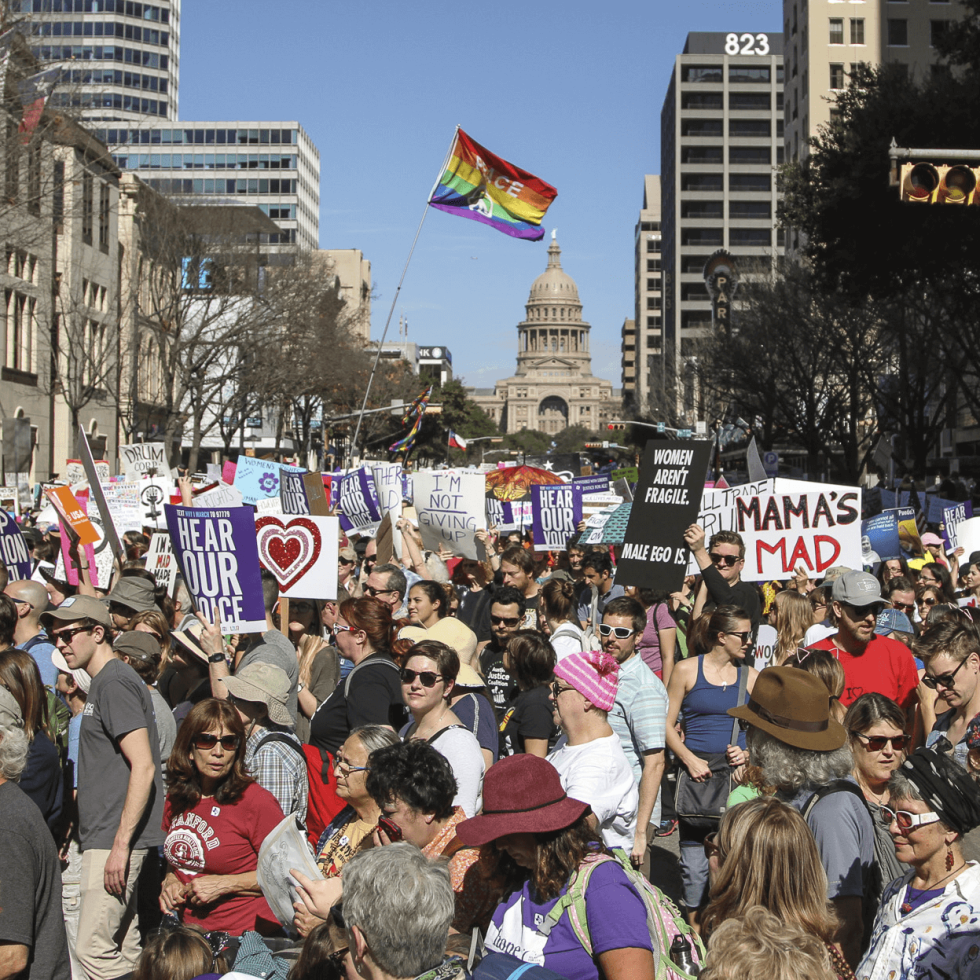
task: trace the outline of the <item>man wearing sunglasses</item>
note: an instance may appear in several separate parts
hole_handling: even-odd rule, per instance
[[[914,707],[919,680],[915,662],[908,647],[898,641],[875,633],[878,613],[889,604],[882,597],[879,583],[875,577],[863,571],[854,570],[845,573],[833,581],[831,606],[838,632],[814,644],[814,648],[828,650],[838,659],[845,672],[845,686],[840,701],[847,707],[864,693],[879,693],[893,700],[909,712]]]
[[[517,695],[514,679],[504,667],[504,654],[510,639],[520,627],[525,612],[524,599],[520,591],[511,587],[505,586],[495,590],[490,607],[491,640],[479,654],[480,670],[486,680],[491,699],[500,719],[502,719],[510,700]]]
[[[603,651],[614,657],[620,664],[615,704],[608,716],[609,723],[619,737],[624,752],[638,784],[639,797],[636,832],[631,855],[631,862],[649,875],[648,843],[661,823],[659,793],[665,765],[665,739],[668,698],[664,684],[643,661],[635,647],[647,624],[646,611],[635,599],[623,596],[612,600],[606,607],[598,632]]]
[[[78,807],[82,862],[80,911],[76,944],[77,957],[90,980],[112,980],[133,970],[141,950],[137,906],[137,880],[148,849],[163,844],[162,821],[164,800],[157,731],[150,694],[134,670],[116,657],[110,642],[111,619],[106,605],[94,597],[78,595],[68,597],[59,607],[44,614],[43,621],[69,668],[86,670],[92,678],[79,732]]]
[[[737,532],[723,530],[713,535],[705,549],[705,531],[698,524],[692,524],[684,533],[684,538],[703,576],[702,586],[696,598],[692,621],[702,614],[722,605],[734,605],[748,612],[752,624],[753,640],[757,634],[761,618],[761,605],[758,592],[752,584],[741,581],[745,551],[744,541]],[[749,666],[753,666],[754,656],[750,653],[754,648],[754,642],[746,661]]]
[[[394,617],[401,608],[407,591],[407,579],[404,571],[392,563],[388,563],[383,565],[375,566],[364,582],[363,595],[376,598],[390,607]]]

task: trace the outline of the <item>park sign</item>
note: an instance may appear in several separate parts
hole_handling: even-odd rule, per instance
[[[651,440],[647,444],[639,470],[638,480],[616,575],[617,584],[674,592],[681,587],[688,563],[688,549],[683,537],[684,530],[697,519],[707,469],[712,449],[711,442],[684,440]]]

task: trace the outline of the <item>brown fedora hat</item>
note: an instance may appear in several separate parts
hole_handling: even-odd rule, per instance
[[[728,714],[746,721],[790,746],[817,751],[833,751],[844,745],[847,737],[845,728],[830,715],[830,692],[816,676],[798,668],[787,666],[765,668],[759,673],[749,699],[745,705],[728,710]]]

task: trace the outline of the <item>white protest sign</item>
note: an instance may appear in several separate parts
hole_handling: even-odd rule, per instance
[[[414,503],[418,514],[419,526],[424,546],[437,552],[440,542],[458,555],[473,559],[478,559],[475,531],[485,528],[485,477],[478,472],[457,470],[423,470],[414,474]]]
[[[821,493],[779,493],[762,496],[736,498],[736,531],[742,536],[746,550],[741,578],[746,581],[760,581],[791,578],[795,567],[804,566],[812,577],[820,577],[828,567],[839,565],[862,568],[861,525],[861,488],[822,485]]]
[[[127,531],[142,531],[143,525],[143,508],[140,502],[140,484],[133,482],[111,482],[103,485],[103,491],[112,521],[117,533],[121,537]]]
[[[257,515],[283,515],[282,501],[280,497],[258,499],[255,506]]]
[[[753,666],[757,671],[774,665],[778,638],[778,634],[775,628],[767,624],[761,624],[758,628]]]
[[[371,468],[378,499],[378,504],[383,518],[386,514],[391,513],[391,529],[392,545],[395,556],[402,559],[402,545],[401,534],[396,525],[402,513],[403,485],[401,464],[393,464],[373,464]]]
[[[70,459],[66,461],[64,477],[65,482],[70,486],[75,486],[79,484],[87,482],[86,474],[81,460]]]
[[[713,535],[723,530],[736,530],[735,502],[737,498],[775,492],[775,480],[766,480],[730,488],[716,489],[704,489],[697,523],[705,530],[706,545]],[[692,555],[688,562],[687,575],[700,575],[700,570]]]
[[[171,474],[164,443],[154,442],[119,446],[119,456],[123,475],[129,480],[138,480],[142,477],[150,475],[162,476]]]
[[[195,496],[192,501],[193,507],[208,508],[226,508],[243,506],[243,496],[241,491],[232,485],[220,481],[218,486]]]
[[[308,516],[279,516],[257,513],[255,522],[259,562],[276,577],[283,597],[291,599],[333,599],[337,598],[339,522],[338,517]]]
[[[964,568],[971,554],[976,551],[980,551],[980,517],[973,517],[958,524],[956,528],[956,547],[964,548],[964,553],[960,561],[960,566]]]
[[[177,574],[179,570],[176,556],[173,550],[171,539],[169,534],[165,532],[157,532],[152,535],[149,548],[145,560],[145,570],[152,572],[156,580],[158,586],[165,586],[169,595],[173,596],[175,591]]]
[[[19,514],[18,497],[18,488],[15,486],[2,486],[0,489],[0,509],[15,515]]]
[[[171,503],[171,495],[177,494],[175,482],[168,477],[162,478],[143,479],[139,484],[139,500],[143,516],[143,526],[162,529],[167,528],[164,506]]]

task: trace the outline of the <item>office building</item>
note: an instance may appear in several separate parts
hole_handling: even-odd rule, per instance
[[[705,266],[714,253],[723,249],[732,255],[742,279],[771,269],[774,259],[783,253],[783,236],[776,228],[777,186],[773,167],[783,162],[783,39],[781,34],[715,32],[689,34],[683,51],[675,60],[661,115],[661,201],[663,332],[663,379],[657,382],[688,425],[702,419],[697,360],[700,345],[713,329],[712,301],[705,283]]]
[[[83,119],[92,122],[115,120],[144,121],[148,118],[174,121],[178,116],[179,44],[181,0],[155,0],[145,3],[132,0],[8,0],[9,13],[20,16],[27,22],[33,54],[43,63],[64,62],[62,79],[52,98],[51,105],[68,105],[79,109]]]
[[[128,127],[122,124],[95,130],[95,135],[107,144],[119,169],[137,173],[149,186],[183,204],[241,204],[257,206],[280,227],[281,233],[270,235],[270,246],[295,244],[304,249],[318,248],[320,159],[319,151],[297,121],[227,121],[223,122],[142,123]]]

